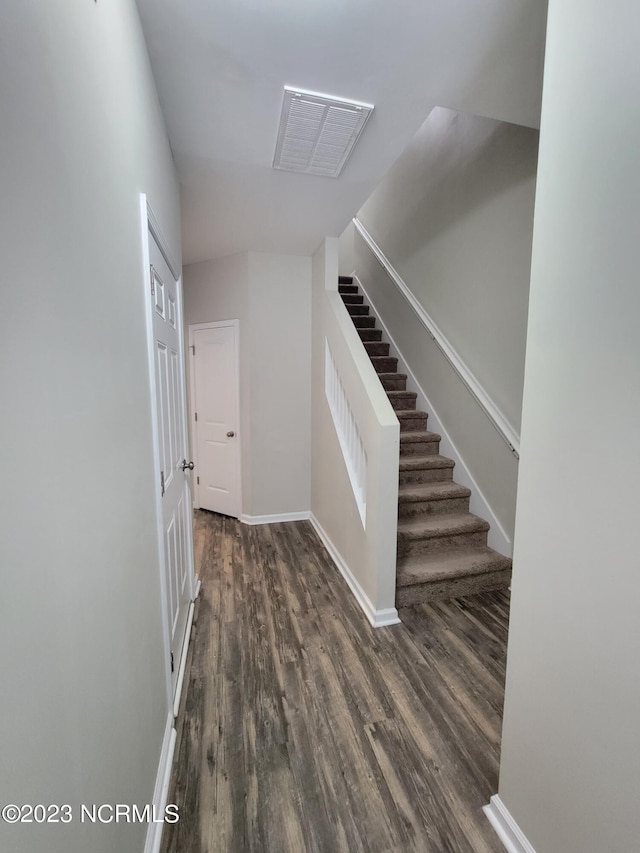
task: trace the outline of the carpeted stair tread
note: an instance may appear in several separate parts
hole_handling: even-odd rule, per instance
[[[410,502],[417,502],[446,500],[454,498],[465,498],[471,496],[471,491],[466,487],[460,485],[452,481],[436,481],[436,482],[421,484],[420,483],[400,485],[399,490],[398,499],[399,503]]]
[[[399,464],[400,471],[419,470],[433,468],[453,468],[455,464],[452,459],[439,455],[426,455],[424,456],[416,456],[400,457]]]
[[[380,356],[385,357],[389,356],[390,344],[382,341],[364,341],[363,344],[369,356]]]
[[[388,374],[379,373],[380,380],[385,391],[394,390],[406,390],[407,379],[406,375],[397,373],[386,373]]]
[[[394,411],[398,418],[411,419],[413,418],[420,419],[428,417],[428,413],[427,412],[415,409],[399,409]]]
[[[390,372],[386,373],[378,373],[380,380],[388,379],[392,379],[407,380],[407,374],[395,372]]]
[[[369,356],[372,363],[377,372],[393,372],[397,364],[398,360],[397,357],[387,356]]]
[[[410,398],[417,401],[417,394],[418,393],[404,390],[393,390],[391,391],[387,391],[387,394],[390,399],[399,398]]]
[[[376,319],[373,315],[369,316],[368,315],[356,316],[351,315],[352,320],[354,324],[357,329],[366,328],[375,328]]]
[[[441,440],[441,436],[437,433],[428,431],[408,431],[400,434],[400,441],[401,449],[403,444],[430,442],[438,442]]]
[[[359,305],[363,304],[364,300],[363,295],[356,293],[344,293],[340,295],[346,305]]]
[[[385,389],[393,408],[397,411],[416,410],[417,404],[417,393],[409,391],[397,389]]]
[[[394,411],[399,422],[400,426],[400,432],[415,431],[423,429],[426,431],[427,426],[428,414],[425,412],[413,409],[398,409],[394,407]]]
[[[471,549],[429,554],[415,554],[399,558],[397,566],[396,585],[401,587],[453,579],[470,575],[479,575],[492,572],[505,571],[511,569],[511,560],[486,546]]]
[[[342,284],[353,284],[353,276],[345,275],[339,275],[338,279],[339,285]]]
[[[362,341],[381,341],[382,335],[382,330],[374,328],[358,328],[357,331]]]
[[[358,286],[351,284],[340,284],[338,288],[338,292],[342,295],[343,294],[353,294],[358,293]]]
[[[463,534],[488,531],[490,526],[486,521],[471,513],[454,513],[446,515],[424,515],[398,519],[398,537],[407,540],[414,540],[437,539],[456,536]]]

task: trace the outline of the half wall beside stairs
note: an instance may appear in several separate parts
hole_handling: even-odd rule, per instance
[[[338,293],[338,239],[327,239],[313,257],[312,276],[312,467],[311,520],[338,567],[347,581],[371,623],[376,626],[392,624],[398,621],[395,600],[399,434],[398,421]],[[361,443],[366,461],[366,473],[363,479],[365,512],[361,512],[328,400],[325,372],[327,346]]]

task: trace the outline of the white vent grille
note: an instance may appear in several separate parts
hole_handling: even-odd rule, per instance
[[[331,177],[338,177],[373,109],[370,105],[285,87],[282,112],[273,166],[278,169]]]

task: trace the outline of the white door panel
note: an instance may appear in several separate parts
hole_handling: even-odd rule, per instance
[[[240,515],[239,473],[238,392],[237,322],[192,329],[194,408],[197,418],[195,425],[195,441],[197,449],[197,502],[200,507],[235,517]]]
[[[156,392],[156,419],[158,438],[158,464],[161,474],[161,520],[163,536],[163,567],[172,663],[172,686],[175,691],[192,590],[193,564],[192,540],[188,530],[191,520],[190,476],[181,468],[188,452],[185,439],[186,407],[184,388],[184,365],[181,348],[179,287],[152,235],[149,234],[150,277],[152,290],[155,388]]]

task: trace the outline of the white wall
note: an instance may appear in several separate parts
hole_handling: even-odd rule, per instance
[[[339,274],[349,276],[354,272],[356,261],[354,251],[355,228],[352,219],[340,237],[339,242],[339,256],[338,260],[339,266]]]
[[[255,516],[306,511],[310,510],[311,465],[311,261],[309,257],[279,255],[251,252],[248,259],[251,351],[251,418],[252,488],[249,514]]]
[[[637,539],[640,399],[640,289],[637,282],[640,265],[640,80],[637,71],[638,6],[619,0],[604,5],[573,0],[551,0],[535,221],[510,635],[499,795],[538,853],[628,853],[639,845],[640,689],[638,678],[640,576]]]
[[[308,257],[249,252],[185,267],[185,323],[193,324],[226,319],[240,319],[240,328],[243,515],[252,517],[310,511],[310,434],[311,402],[309,381],[311,366],[311,261]]]
[[[0,13],[0,261],[2,287],[0,382],[2,388],[0,526],[0,643],[3,653],[0,719],[1,803],[69,803],[148,803],[152,797],[167,714],[155,520],[151,414],[147,364],[139,193],[144,190],[176,257],[180,257],[178,194],[172,162],[134,3],[128,0],[105,2],[6,0]],[[132,853],[143,848],[146,826],[121,824],[94,826],[76,821],[70,825],[12,826],[0,822],[0,849],[15,852],[41,850],[51,853]]]
[[[517,429],[520,424],[538,134],[535,130],[436,107],[392,169],[359,212],[358,217],[466,364],[470,365],[489,396]]]
[[[357,216],[491,400],[517,434],[520,426],[538,131],[437,107]],[[508,535],[513,535],[517,464],[508,448],[388,278],[362,238],[347,232],[341,241],[344,264],[353,250],[355,268],[381,315],[469,469]]]

